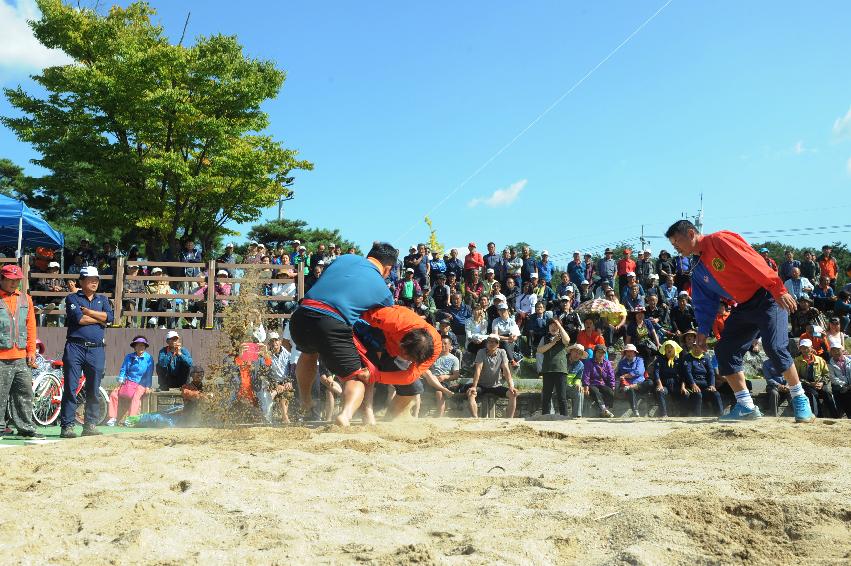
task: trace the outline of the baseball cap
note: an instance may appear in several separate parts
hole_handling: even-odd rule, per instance
[[[761,247],[759,251],[760,253],[769,252],[769,249],[765,247]]]
[[[470,242],[468,243],[468,247],[477,247],[475,243],[475,242],[470,241],[472,242]]]
[[[81,268],[81,269],[79,274],[81,278],[88,277],[99,277],[99,273],[96,267],[89,266]]]
[[[801,339],[799,343],[799,347],[805,347],[812,348],[812,341],[808,339]]]
[[[267,334],[267,339],[269,340],[280,339],[280,337],[279,333],[275,331],[272,331]]]
[[[562,301],[570,301],[571,299],[569,296],[565,295],[564,295],[560,297],[561,302]]]
[[[495,273],[495,270],[492,268],[488,268],[486,271],[486,273]]]
[[[505,302],[501,302],[497,307],[498,310],[507,310],[508,308],[507,304]]]
[[[548,256],[549,254],[550,253],[546,250],[544,250],[541,252],[541,256],[546,256],[544,255]]]
[[[589,281],[585,280],[582,280],[580,283],[580,285],[588,285],[590,284]]]
[[[301,243],[301,241],[299,240],[293,240],[292,244],[296,245],[300,245]],[[256,242],[251,242],[254,243],[256,244]]]
[[[635,345],[633,344],[626,344],[624,347],[623,352],[631,351],[637,353],[637,349]]]
[[[221,269],[216,272],[216,275],[221,275],[228,276],[229,274],[229,272],[227,270]]]
[[[580,250],[574,250],[573,253],[573,255],[581,255],[581,254]]]
[[[493,296],[493,299],[494,301],[499,300],[505,302],[507,301],[506,296],[500,293]]]
[[[155,267],[151,270],[151,274],[161,273],[164,271],[159,267]]]
[[[233,242],[228,242],[226,246],[224,247],[228,248],[232,248],[236,246],[235,245]]]
[[[58,262],[53,261],[48,263],[48,268],[59,268],[61,267],[59,263]]]
[[[689,297],[689,296],[688,292],[684,291],[680,291],[678,294],[678,297]]]
[[[816,337],[820,337],[822,334],[824,330],[821,326],[814,326],[813,329],[813,336]]]
[[[631,272],[626,273],[626,277],[634,277],[636,276],[635,272],[629,271]]]
[[[408,273],[414,273],[414,269],[409,267],[410,268],[406,268],[405,272]]]
[[[23,273],[21,269],[18,265],[12,264],[8,264],[3,266],[0,270],[0,275],[5,278],[10,279],[23,279]]]
[[[610,248],[606,248],[604,252],[605,254],[612,253],[613,253],[612,249]]]
[[[533,278],[537,279],[538,277],[538,273],[536,272],[534,272],[530,274],[530,279]]]
[[[798,299],[799,303],[801,301],[806,301],[812,303],[812,300],[808,293],[803,293]]]
[[[166,340],[167,341],[180,336],[179,335],[175,330],[169,330],[166,334],[165,338]]]

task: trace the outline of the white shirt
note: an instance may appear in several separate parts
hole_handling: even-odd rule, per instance
[[[785,287],[789,294],[798,299],[799,299],[803,292],[812,292],[814,288],[811,282],[806,277],[801,277],[797,280],[790,278],[784,284]]]
[[[528,295],[522,293],[517,295],[515,307],[517,311],[524,312],[528,314],[533,314],[535,305],[538,301],[538,296],[534,293]]]
[[[282,338],[287,341],[291,344],[290,356],[289,361],[290,364],[296,364],[300,356],[300,353],[291,337],[290,326],[291,325],[287,324],[284,329]]]
[[[495,334],[502,336],[520,336],[520,331],[514,319],[510,317],[504,320],[501,316],[493,320],[491,331]]]

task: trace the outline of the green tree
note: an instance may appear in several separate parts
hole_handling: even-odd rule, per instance
[[[254,225],[248,233],[249,238],[267,246],[276,246],[286,244],[294,240],[300,240],[310,251],[314,251],[320,242],[325,244],[334,243],[340,245],[344,252],[350,248],[359,249],[354,243],[343,238],[338,229],[310,228],[305,221],[296,219],[271,220],[261,224]]]
[[[24,189],[25,176],[22,168],[10,160],[4,158],[0,158],[0,193],[13,198],[17,198]]]
[[[271,62],[247,58],[235,37],[222,35],[198,38],[193,46],[169,43],[161,26],[151,23],[156,11],[142,1],[123,8],[115,5],[106,16],[65,4],[60,0],[37,0],[43,18],[30,23],[38,40],[47,47],[63,49],[76,63],[47,69],[32,78],[48,93],[42,98],[18,88],[5,89],[6,98],[23,116],[2,118],[2,122],[42,155],[34,161],[49,172],[28,186],[26,199],[45,213],[48,221],[60,220],[79,226],[99,238],[109,238],[118,227],[122,244],[144,241],[149,258],[165,248],[176,251],[178,237],[193,237],[209,250],[218,237],[228,233],[226,222],[251,222],[282,196],[290,195],[294,169],[312,169],[310,162],[296,159],[296,153],[263,133],[269,122],[260,104],[277,96],[286,75]]]

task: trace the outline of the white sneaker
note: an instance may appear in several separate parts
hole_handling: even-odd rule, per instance
[[[114,418],[112,418],[107,421],[106,426],[114,427],[116,424],[116,419]]]
[[[152,326],[156,327],[157,323],[157,318],[155,317],[150,317],[148,321],[149,325]]]

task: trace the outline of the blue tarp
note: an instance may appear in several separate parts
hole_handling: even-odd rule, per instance
[[[22,202],[4,195],[0,195],[0,246],[18,249],[19,227],[22,223],[22,246],[27,247],[42,246],[52,248],[64,248],[64,236],[53,228]]]

